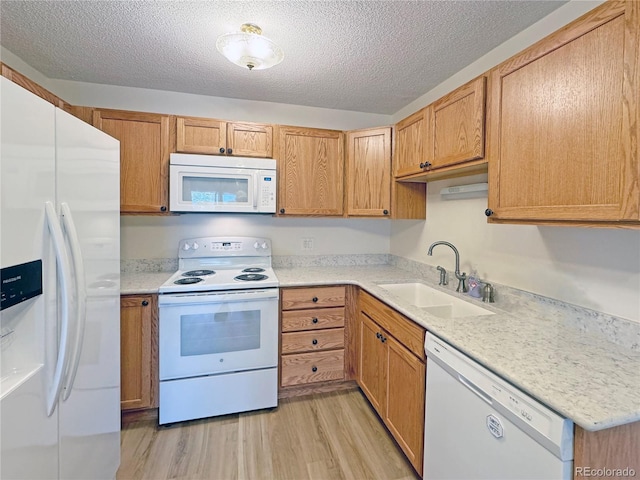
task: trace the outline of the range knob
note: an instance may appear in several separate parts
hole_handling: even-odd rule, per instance
[[[256,241],[253,245],[256,250],[260,248],[260,244],[257,242]]]
[[[268,248],[268,244],[265,242],[264,241],[261,245],[262,250],[263,249],[267,249]]]
[[[185,252],[186,251],[190,250],[191,247],[190,246],[188,243],[185,243],[182,248]]]
[[[196,242],[195,241],[192,245],[192,249],[195,250],[197,250],[199,248],[199,244]]]

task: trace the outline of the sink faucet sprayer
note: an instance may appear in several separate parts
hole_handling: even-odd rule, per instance
[[[461,292],[467,292],[468,290],[466,283],[467,276],[465,272],[460,273],[459,260],[459,253],[455,246],[449,242],[443,241],[437,241],[432,244],[429,248],[427,254],[432,257],[432,252],[434,247],[438,245],[445,245],[450,247],[453,251],[455,255],[455,276],[459,282],[456,291]]]

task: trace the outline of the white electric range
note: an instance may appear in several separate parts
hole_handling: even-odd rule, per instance
[[[271,243],[269,239],[252,237],[201,237],[179,241],[179,270],[159,288],[159,334],[160,380],[159,423],[163,424],[277,406],[278,297],[278,280],[271,266]]]

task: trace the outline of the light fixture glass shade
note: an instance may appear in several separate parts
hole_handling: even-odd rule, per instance
[[[279,46],[269,39],[261,35],[261,30],[258,26],[251,24],[242,24],[242,32],[225,34],[218,37],[216,44],[216,49],[230,61],[235,64],[253,70],[260,70],[269,68],[281,62],[284,57],[283,51]]]

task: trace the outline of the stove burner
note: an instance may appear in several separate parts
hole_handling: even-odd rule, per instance
[[[267,279],[268,277],[269,276],[260,274],[252,273],[247,273],[249,274],[244,274],[234,277],[235,280],[242,281],[259,281]]]
[[[204,280],[202,278],[194,277],[188,277],[186,278],[182,278],[175,281],[174,280],[174,284],[183,285],[199,283],[200,282]]]
[[[258,267],[249,267],[251,268],[246,268],[241,272],[245,273],[260,273],[265,271],[265,269]]]
[[[215,274],[215,271],[211,270],[203,269],[199,270],[193,270],[183,273],[182,276],[187,277],[198,277],[211,275]],[[196,282],[192,282],[190,283],[194,283]]]

